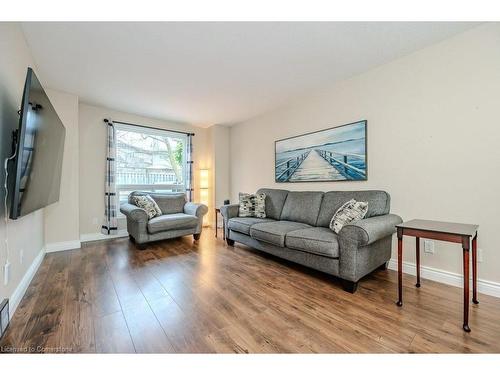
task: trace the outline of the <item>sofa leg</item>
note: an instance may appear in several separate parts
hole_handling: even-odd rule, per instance
[[[147,244],[143,243],[136,243],[136,247],[140,250],[145,250],[147,248]]]
[[[358,283],[359,282],[355,282],[347,280],[342,279],[341,281],[343,289],[348,292],[351,293],[355,293],[357,289]]]
[[[198,241],[200,239],[201,235],[200,233],[196,234],[193,234],[193,237],[195,241]]]
[[[385,262],[377,269],[382,270],[387,270],[388,268],[388,262]]]
[[[229,246],[234,246],[234,242],[236,241],[230,239],[226,237],[226,241]]]

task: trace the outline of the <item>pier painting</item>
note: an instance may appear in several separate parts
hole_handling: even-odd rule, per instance
[[[275,141],[275,182],[301,182],[324,181],[358,181],[367,179],[366,126],[367,128],[367,120],[357,122],[281,140]]]

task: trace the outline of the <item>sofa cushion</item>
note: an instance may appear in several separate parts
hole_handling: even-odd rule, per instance
[[[299,222],[314,226],[315,227],[318,216],[324,192],[309,192],[289,192],[286,199],[281,215],[280,220]]]
[[[265,203],[265,207],[266,217],[271,219],[280,220],[281,213],[287,196],[289,191],[285,190],[264,188],[263,188],[257,191],[257,193],[262,193],[266,194]]]
[[[324,193],[320,211],[316,226],[328,227],[333,216],[338,209],[346,202],[352,199],[359,201],[368,202],[368,211],[365,217],[366,218],[388,214],[390,207],[390,197],[388,193],[384,191],[369,190],[365,191],[332,191]]]
[[[248,235],[250,235],[250,230],[251,226],[258,223],[270,222],[275,220],[267,218],[245,217],[233,217],[228,222],[228,229],[241,233]]]
[[[309,228],[292,231],[286,234],[285,245],[290,248],[328,257],[333,258],[339,258],[339,247],[337,235],[328,228],[318,227],[312,227],[314,228]]]
[[[269,222],[255,224],[251,226],[250,231],[250,236],[255,239],[261,241],[283,247],[285,246],[285,237],[287,233],[300,229],[309,228],[310,226],[306,224],[297,222],[289,221],[275,221]]]
[[[198,223],[198,218],[195,216],[182,213],[176,213],[174,214],[162,215],[149,220],[147,225],[149,234],[150,232],[151,234],[169,230],[186,229],[196,227]]]

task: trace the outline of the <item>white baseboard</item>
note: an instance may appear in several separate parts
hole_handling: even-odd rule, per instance
[[[124,230],[118,230],[118,233],[114,235],[107,235],[100,233],[94,233],[82,234],[80,237],[80,242],[87,242],[104,240],[118,238],[125,237],[129,236],[127,230],[123,229]]]
[[[463,275],[447,271],[426,266],[421,266],[421,277],[427,279],[453,286],[462,287],[463,285]],[[478,279],[477,285],[478,287],[478,292],[496,297],[500,297],[500,283],[481,279]],[[412,275],[416,276],[416,264],[408,262],[403,262],[403,272]],[[391,259],[389,262],[388,269],[397,270],[397,260]]]
[[[26,291],[43,260],[45,255],[45,249],[42,249],[33,261],[32,263],[21,280],[21,281],[12,294],[9,301],[9,310],[10,320],[13,316]]]
[[[71,241],[67,241],[54,243],[50,243],[45,245],[45,252],[48,253],[63,251],[82,248],[81,247],[81,242],[78,240],[75,240]]]

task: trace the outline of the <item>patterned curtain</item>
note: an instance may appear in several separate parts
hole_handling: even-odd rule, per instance
[[[115,173],[116,167],[115,163],[116,153],[116,146],[115,141],[116,133],[112,120],[104,120],[107,124],[107,141],[106,164],[105,187],[105,207],[104,218],[101,233],[108,235],[116,234],[118,229],[117,214],[116,189]]]
[[[187,170],[186,177],[187,175],[186,188],[186,195],[189,202],[193,201],[193,163],[194,165],[193,158],[193,144],[192,139],[195,134],[191,133],[187,135]]]

